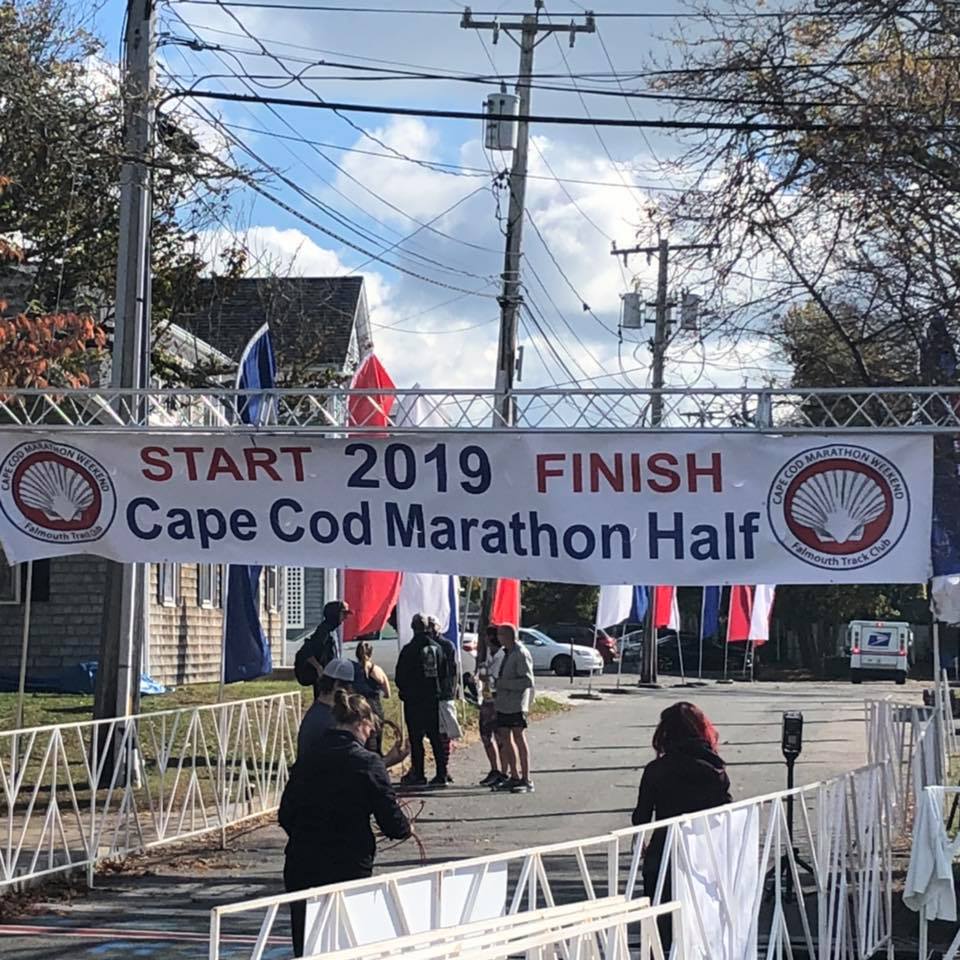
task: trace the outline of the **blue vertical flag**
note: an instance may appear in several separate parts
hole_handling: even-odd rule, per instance
[[[448,596],[449,608],[448,625],[443,635],[450,641],[459,652],[460,646],[459,613],[459,578],[451,575],[447,578],[448,582]]]
[[[649,588],[645,586],[635,586],[633,590],[633,600],[630,617],[631,622],[640,623],[644,622],[649,606]]]
[[[227,569],[223,640],[223,682],[229,683],[247,680],[268,674],[273,671],[270,644],[263,630],[260,618],[259,587],[262,567],[258,565],[230,565]],[[269,328],[265,323],[252,337],[241,355],[236,382],[237,390],[273,390],[276,380],[276,368]],[[237,411],[243,423],[259,427],[273,418],[273,403],[266,394],[253,394],[239,399]]]
[[[717,586],[704,586],[703,591],[701,622],[701,640],[717,636],[719,632],[719,621],[721,588]]]

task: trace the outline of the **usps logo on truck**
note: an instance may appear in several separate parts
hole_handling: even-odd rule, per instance
[[[113,483],[106,469],[89,455],[70,445],[44,440],[25,443],[13,448],[0,466],[0,506],[8,520],[18,529],[34,539],[52,543],[84,543],[100,539],[113,522],[116,509],[116,496]]]
[[[891,638],[890,633],[870,633],[867,637],[867,646],[876,648],[877,647],[885,648],[889,646]]]

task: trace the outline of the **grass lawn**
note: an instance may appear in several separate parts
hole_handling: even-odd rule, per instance
[[[28,693],[25,698],[24,711],[24,727],[82,722],[92,719],[93,696],[85,695]],[[184,707],[213,704],[217,701],[219,684],[214,683],[186,685],[166,694],[142,697],[140,711],[145,714]],[[301,690],[304,709],[308,708],[310,691],[292,680],[261,679],[227,685],[224,689],[224,699],[229,701],[259,697]],[[16,709],[16,693],[0,693],[0,731],[13,729]],[[547,697],[537,697],[532,712],[533,719],[564,711],[563,705]],[[400,701],[395,697],[384,702],[387,719],[399,722]],[[477,709],[466,704],[466,731],[475,731],[477,727]]]

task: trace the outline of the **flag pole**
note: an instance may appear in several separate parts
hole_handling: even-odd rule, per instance
[[[23,727],[24,701],[30,625],[32,605],[33,561],[28,561],[26,573],[26,596],[24,604],[24,612],[22,628],[22,640],[19,670],[18,689],[14,730],[19,732]],[[11,774],[15,783],[18,774],[19,758],[18,753],[18,736],[16,732],[12,740]]]
[[[700,624],[698,674],[698,681],[702,681],[702,667],[705,626],[705,615],[706,609],[705,607],[707,594],[706,592],[708,588],[705,585],[702,589],[701,611]]]

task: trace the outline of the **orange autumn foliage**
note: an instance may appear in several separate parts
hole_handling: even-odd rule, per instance
[[[73,313],[46,314],[33,316],[22,313],[11,316],[6,314],[6,303],[0,299],[0,386],[28,388],[42,388],[53,385],[75,387],[87,386],[90,382],[89,367],[99,359],[99,353],[106,346],[107,338],[104,328],[90,316]]]

